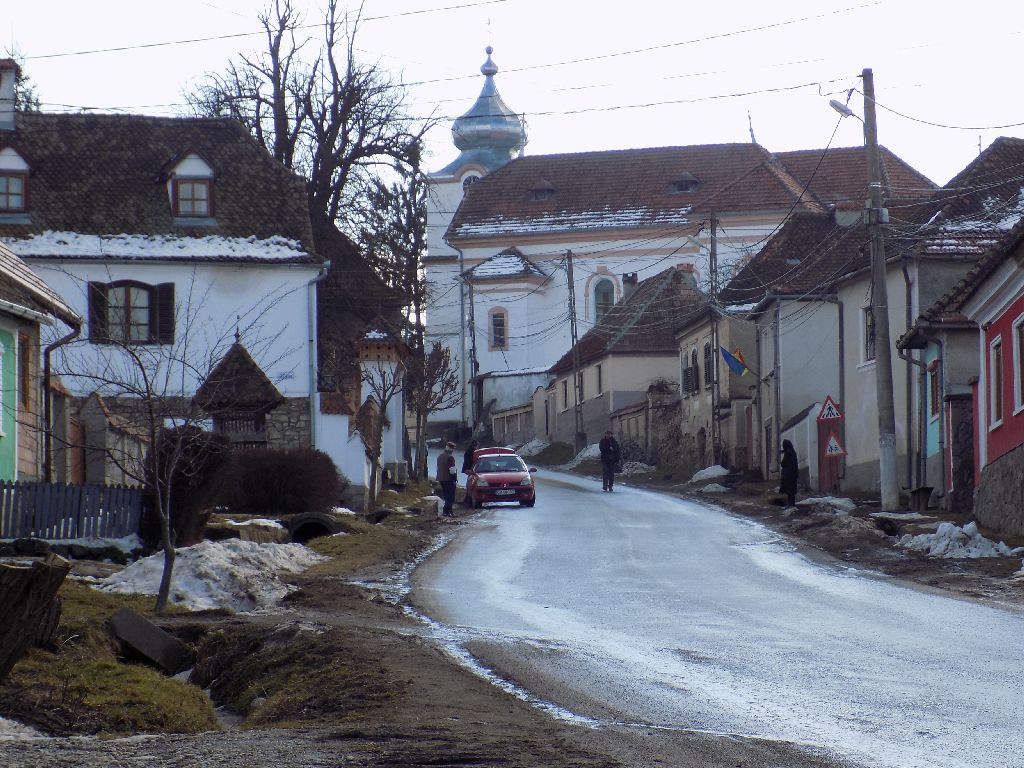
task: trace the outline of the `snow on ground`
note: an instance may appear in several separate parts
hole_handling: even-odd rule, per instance
[[[657,468],[640,461],[628,461],[623,464],[620,474],[626,476],[653,473]]]
[[[917,512],[900,512],[881,511],[869,513],[872,518],[881,518],[899,521],[913,521],[931,519],[926,516]]]
[[[284,525],[280,521],[276,520],[259,518],[240,521],[229,519],[224,522],[228,525],[236,527],[253,526],[260,526],[283,529]]]
[[[857,505],[851,499],[828,496],[811,497],[795,502],[798,507],[813,506],[825,506],[831,508],[836,514],[845,515],[853,511]]]
[[[718,483],[709,483],[700,489],[700,493],[723,493],[730,492],[731,489]]]
[[[41,733],[26,725],[7,719],[0,717],[0,741],[25,740],[39,738],[45,738]]]
[[[913,535],[907,534],[899,538],[899,545],[906,548],[925,552],[928,556],[952,558],[1010,557],[1024,554],[1024,547],[1011,548],[1002,542],[995,542],[986,538],[979,533],[976,523],[971,522],[961,527],[949,522],[942,522],[935,533]]]
[[[729,471],[726,467],[714,465],[701,470],[694,474],[689,483],[695,483],[710,479],[721,477],[729,474]]]
[[[522,457],[530,457],[539,453],[549,446],[550,442],[536,438],[521,446],[516,452]]]
[[[134,533],[128,536],[120,538],[109,538],[87,537],[59,539],[46,539],[50,544],[67,546],[74,545],[79,545],[94,549],[103,549],[109,547],[113,547],[127,554],[142,550],[144,545],[138,535]],[[0,542],[10,542],[14,539],[2,538]]]
[[[587,446],[576,455],[573,459],[557,468],[560,469],[570,469],[574,468],[584,461],[600,459],[600,453],[599,444],[595,443]]]
[[[244,612],[274,605],[293,589],[278,578],[278,573],[297,573],[325,558],[299,544],[264,544],[232,539],[219,542],[203,541],[193,546],[177,550],[170,593],[170,602],[198,610],[222,608],[237,612]],[[92,585],[102,591],[128,593],[157,594],[164,564],[163,552],[157,552]]]

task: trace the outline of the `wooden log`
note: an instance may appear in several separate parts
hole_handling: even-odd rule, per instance
[[[4,680],[14,666],[22,657],[29,646],[38,638],[40,627],[51,615],[53,601],[70,568],[70,561],[51,553],[44,560],[32,562],[30,566],[7,564],[0,565],[0,615],[5,619],[0,625],[0,681]]]

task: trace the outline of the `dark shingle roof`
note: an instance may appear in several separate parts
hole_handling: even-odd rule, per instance
[[[755,144],[726,144],[625,150],[520,157],[471,185],[446,234],[453,239],[574,230],[646,226],[681,226],[689,222],[698,222],[712,211],[756,212],[823,209],[813,198],[799,199],[802,186],[767,150]]]
[[[745,304],[759,302],[769,293],[780,295],[819,295],[836,293],[831,283],[838,276],[867,264],[867,232],[862,224],[847,227],[836,225],[830,214],[802,214],[793,215],[756,255],[743,267],[720,293],[720,302],[727,304]]]
[[[4,245],[0,243],[0,299],[36,312],[52,315],[71,325],[80,325],[81,319],[70,306],[30,269],[25,262]]]
[[[610,354],[677,353],[675,330],[688,317],[705,309],[705,299],[695,288],[692,272],[673,267],[640,282],[630,296],[612,307],[599,322],[580,338],[577,345],[580,365]],[[554,375],[573,370],[573,350],[569,349],[548,371]]]
[[[239,408],[265,409],[283,402],[284,398],[240,341],[235,341],[196,392],[193,402],[208,412]]]
[[[301,244],[300,260],[315,261],[304,181],[271,158],[238,123],[228,119],[167,118],[127,115],[17,113],[15,131],[0,131],[0,149],[12,148],[30,165],[30,203],[29,220],[0,221],[0,236],[11,242],[47,232],[71,232],[87,235],[147,235],[152,236],[287,239]],[[200,156],[214,169],[214,222],[189,226],[173,219],[164,174],[174,162],[191,152]],[[213,252],[205,258],[218,258]]]

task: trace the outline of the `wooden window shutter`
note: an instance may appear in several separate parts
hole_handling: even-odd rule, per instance
[[[89,281],[87,289],[89,332],[89,340],[95,342],[108,341],[107,318],[107,286],[103,283]]]
[[[175,283],[163,283],[157,285],[155,290],[156,320],[154,331],[154,340],[162,344],[173,344],[175,339],[175,318],[176,314],[175,299]]]

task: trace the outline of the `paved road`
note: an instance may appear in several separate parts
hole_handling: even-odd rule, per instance
[[[416,573],[415,603],[489,667],[527,691],[570,712],[604,722],[636,722],[662,727],[745,735],[829,748],[852,762],[887,768],[1019,768],[1024,765],[1024,667],[1021,663],[1024,616],[916,590],[834,564],[813,562],[761,525],[704,506],[626,487],[604,495],[596,481],[541,471],[537,508],[495,507]]]

